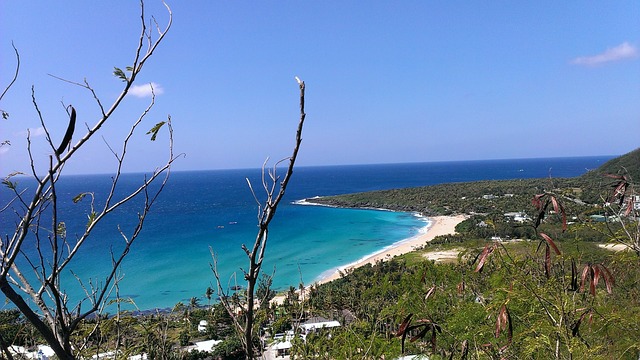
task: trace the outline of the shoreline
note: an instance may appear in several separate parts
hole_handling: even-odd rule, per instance
[[[409,253],[422,246],[427,242],[431,241],[437,236],[451,234],[455,233],[455,226],[467,218],[464,214],[454,216],[437,216],[428,218],[430,223],[425,231],[413,237],[401,241],[391,246],[357,261],[340,267],[330,274],[322,277],[314,282],[314,284],[324,284],[340,278],[342,273],[369,264],[374,265],[379,261],[387,261],[397,256]]]
[[[398,242],[377,252],[352,263],[341,266],[334,270],[331,269],[321,275],[308,286],[315,284],[324,284],[338,279],[347,271],[369,264],[373,265],[379,261],[387,261],[392,259],[397,256],[412,252],[426,243],[441,235],[454,234],[456,225],[466,219],[467,215],[457,215],[453,216],[440,216],[428,217],[429,225],[426,226],[426,230],[417,235]],[[272,299],[270,303],[282,304],[286,295],[279,294]]]

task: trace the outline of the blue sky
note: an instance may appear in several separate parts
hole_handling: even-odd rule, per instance
[[[159,95],[144,130],[172,115],[176,151],[187,155],[174,166],[179,170],[259,167],[268,156],[274,160],[289,156],[298,119],[298,90],[294,75],[307,82],[307,118],[299,165],[320,165],[603,155],[619,155],[639,147],[640,121],[640,1],[595,2],[431,1],[292,1],[270,2],[220,1],[169,1],[175,20],[167,38],[141,73],[138,84],[154,83]],[[111,74],[114,66],[125,67],[130,64],[139,32],[139,11],[136,1],[94,2],[76,0],[63,2],[3,1],[0,5],[0,83],[3,87],[10,81],[15,62],[12,40],[22,56],[19,79],[0,104],[11,118],[0,121],[0,136],[12,145],[0,147],[0,174],[29,170],[25,134],[30,128],[36,165],[42,167],[51,151],[45,147],[37,115],[31,102],[31,85],[54,139],[61,139],[67,124],[61,101],[76,106],[79,124],[96,122],[98,111],[88,92],[47,75],[52,74],[73,81],[87,80],[106,104],[115,97],[123,84]],[[149,103],[144,93],[129,96],[108,127],[65,169],[70,173],[109,173],[115,162],[104,142],[117,146],[127,127]],[[166,141],[148,142],[148,136],[137,136],[126,171],[149,171],[165,159]],[[159,1],[146,1],[146,11],[164,25],[168,16]]]

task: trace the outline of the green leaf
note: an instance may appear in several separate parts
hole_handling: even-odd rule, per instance
[[[155,141],[158,133],[160,129],[166,122],[164,121],[158,123],[153,127],[146,133],[147,135],[151,134],[151,141]]]
[[[57,228],[56,232],[58,236],[66,237],[66,224],[63,222],[59,222]]]
[[[133,72],[134,69],[132,68],[134,67],[128,66],[126,67],[126,71],[131,72]]]
[[[118,304],[122,304],[120,303],[135,305],[135,303],[132,298],[128,298],[118,298],[110,300],[107,303],[107,305]]]
[[[17,186],[17,182],[14,182],[10,181],[11,178],[17,175],[24,175],[24,173],[20,172],[13,172],[9,174],[2,180],[2,184],[6,186],[10,189],[12,190],[16,190]]]
[[[77,195],[71,200],[75,203],[77,203],[83,199],[88,193],[82,193]]]
[[[114,67],[114,69],[113,74],[117,77],[126,82],[128,81],[128,79],[125,73],[120,68],[116,67]]]
[[[5,179],[2,180],[2,184],[6,186],[8,186],[6,187],[12,190],[15,190],[16,188],[16,183],[14,182],[12,182],[5,178]]]
[[[97,216],[97,214],[96,212],[91,212],[88,216],[88,218],[87,229],[90,225],[94,223]]]

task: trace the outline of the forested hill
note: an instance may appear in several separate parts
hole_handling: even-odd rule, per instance
[[[640,179],[640,148],[629,153],[609,161],[597,169],[575,178],[498,180],[442,184],[430,186],[369,192],[310,199],[314,203],[341,207],[378,208],[402,211],[415,211],[430,215],[447,215],[457,213],[489,213],[502,210],[519,211],[530,208],[531,198],[535,195],[546,191],[555,193],[573,201],[569,206],[573,204],[588,203],[597,204],[605,197],[617,180],[604,176],[604,174],[627,174],[630,180]]]
[[[605,174],[628,175],[629,180],[637,182],[640,178],[640,147],[626,154],[608,161],[597,169],[589,172],[581,176],[583,178],[588,180],[599,179]]]

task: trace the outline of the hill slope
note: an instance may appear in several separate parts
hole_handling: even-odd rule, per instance
[[[589,172],[583,175],[582,178],[589,180],[596,178],[601,178],[603,174],[611,174],[628,175],[632,181],[640,181],[640,148],[638,148],[626,154],[608,161],[597,169]]]
[[[377,191],[326,197],[308,200],[314,203],[343,207],[372,208],[382,208],[403,211],[415,211],[430,215],[446,215],[454,213],[489,213],[498,209],[510,211],[519,211],[529,208],[532,196],[549,190],[561,194],[593,204],[601,203],[603,195],[607,194],[616,180],[602,174],[628,174],[632,180],[640,178],[640,148],[629,153],[609,161],[597,169],[575,178],[499,180],[441,184],[422,187]]]

